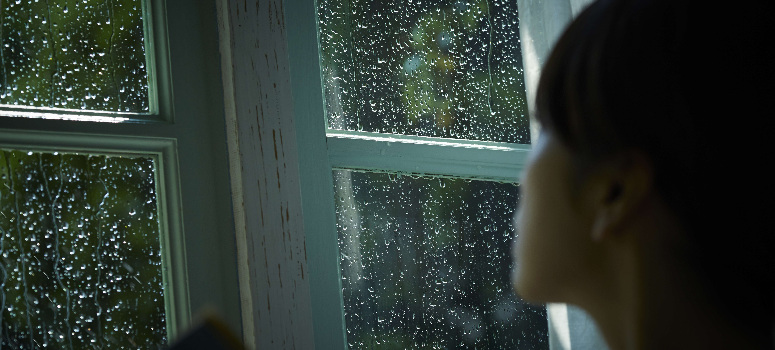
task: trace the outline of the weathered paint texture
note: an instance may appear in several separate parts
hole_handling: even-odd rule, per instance
[[[310,297],[300,194],[298,160],[283,8],[282,0],[265,0],[249,1],[221,0],[219,7],[221,50],[231,170],[240,272],[241,296],[245,342],[249,348],[266,349],[314,349],[310,307]]]

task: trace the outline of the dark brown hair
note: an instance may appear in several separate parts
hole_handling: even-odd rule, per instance
[[[775,139],[769,122],[775,113],[773,36],[772,1],[720,6],[701,1],[663,0],[601,0],[592,4],[572,23],[558,42],[543,70],[536,99],[536,116],[544,129],[557,135],[583,163],[588,165],[628,150],[636,150],[644,154],[653,164],[655,188],[687,229],[687,259],[728,314],[747,326],[770,334],[775,311],[773,231],[773,174],[768,171],[773,154],[770,139]]]

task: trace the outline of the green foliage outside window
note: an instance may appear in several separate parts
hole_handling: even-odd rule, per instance
[[[159,229],[155,183],[155,166],[152,158],[0,150],[0,242],[2,253],[0,260],[0,282],[3,286],[1,322],[2,346],[16,349],[45,347],[57,349],[108,348],[131,347],[153,349],[166,344],[166,327]]]
[[[0,8],[0,105],[58,108],[95,111],[149,113],[148,82],[145,49],[143,4],[141,0],[24,0],[1,0]]]

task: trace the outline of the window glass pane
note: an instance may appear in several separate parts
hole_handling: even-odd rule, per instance
[[[1,314],[2,347],[11,349],[50,348],[56,349],[131,348],[155,349],[166,344],[166,328],[157,204],[154,176],[155,168],[153,158],[0,150],[0,249]]]
[[[353,130],[414,135],[520,143],[530,143],[528,117],[522,67],[516,1],[498,0],[410,0],[392,1],[370,0],[317,0],[320,32],[321,57],[328,123],[331,129]]]
[[[0,1],[0,37],[2,44],[0,48],[0,104],[8,105],[120,112],[149,113],[148,79],[146,65],[142,0],[60,0],[38,1]]]
[[[510,244],[514,233],[511,218],[518,200],[518,186],[514,184],[444,178],[397,176],[380,173],[334,171],[337,219],[341,260],[342,281],[348,344],[351,348],[430,349],[470,348],[491,349],[548,349],[547,321],[544,308],[523,304],[512,291],[509,277],[511,272]]]

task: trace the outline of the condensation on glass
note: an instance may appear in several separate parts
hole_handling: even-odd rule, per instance
[[[154,163],[152,158],[22,151],[18,150],[0,150],[0,273],[0,282],[2,286],[0,322],[3,349],[59,349],[130,348],[151,349],[166,347],[167,339]]]
[[[514,233],[511,218],[518,200],[517,184],[443,178],[399,176],[391,174],[335,170],[334,175],[336,208],[347,338],[350,349],[386,348],[391,349],[441,349],[464,348],[493,349],[548,349],[548,334],[545,310],[522,303],[512,291],[510,280],[511,262],[510,246]]]
[[[498,0],[407,0],[393,1],[371,0],[317,0],[319,21],[322,71],[328,126],[334,129],[530,144],[530,135],[521,57],[516,1]]]
[[[0,1],[0,43],[0,104],[25,107],[42,107],[95,111],[149,113],[149,92],[146,62],[142,0],[23,0]]]

